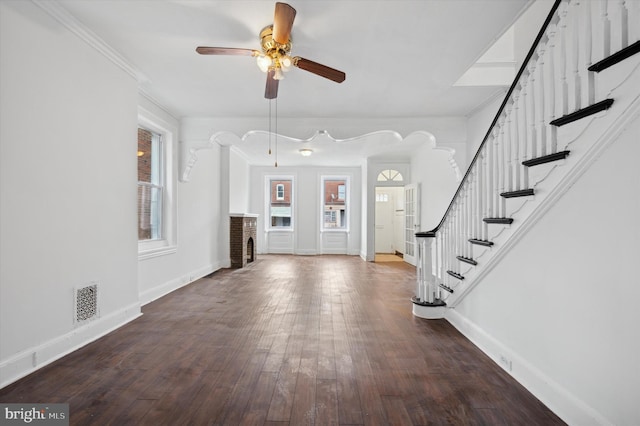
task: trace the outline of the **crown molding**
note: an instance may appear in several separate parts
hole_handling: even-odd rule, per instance
[[[69,12],[57,2],[42,0],[30,0],[36,5],[46,12],[74,34],[96,50],[139,82],[148,80],[144,74],[131,64],[127,60],[96,34],[83,24]]]

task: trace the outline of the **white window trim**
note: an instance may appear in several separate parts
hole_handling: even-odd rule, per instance
[[[295,181],[295,176],[291,175],[265,175],[265,194],[264,198],[265,204],[264,208],[265,214],[265,218],[264,222],[265,226],[265,232],[293,232],[295,223],[295,199],[294,195]],[[290,196],[291,212],[291,223],[289,227],[271,227],[271,182],[273,180],[290,180],[291,182]]]
[[[138,241],[138,259],[142,260],[164,255],[175,253],[177,251],[176,240],[176,219],[177,215],[176,196],[175,192],[176,190],[175,180],[176,176],[173,152],[175,144],[175,131],[170,129],[171,126],[150,112],[139,106],[138,111],[138,126],[144,128],[161,135],[162,139],[164,170],[163,169],[165,194],[163,200],[162,225],[162,234],[163,238],[158,240],[148,240]]]
[[[347,175],[322,175],[320,179],[320,223],[319,228],[321,233],[325,232],[338,233],[350,233],[351,219],[351,176]],[[325,194],[325,181],[330,181],[332,180],[345,180],[345,186],[346,197],[345,201],[345,215],[347,223],[347,226],[343,228],[324,228],[324,208],[325,204],[324,200]]]

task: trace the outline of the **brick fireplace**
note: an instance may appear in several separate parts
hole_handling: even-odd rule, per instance
[[[230,215],[230,254],[231,268],[241,268],[252,262],[256,259],[257,221],[258,214],[237,214],[235,213]]]

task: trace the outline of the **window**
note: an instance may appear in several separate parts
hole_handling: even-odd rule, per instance
[[[289,177],[267,177],[269,191],[268,192],[269,196],[267,217],[269,217],[268,227],[272,229],[292,229],[292,198],[293,179]]]
[[[326,230],[343,230],[347,229],[347,215],[348,203],[347,199],[348,193],[348,179],[343,177],[335,178],[330,178],[326,177],[322,179],[323,207],[323,212],[322,216],[323,220],[322,228]]]
[[[138,128],[138,240],[158,240],[163,238],[163,208],[164,190],[163,155],[162,139],[161,135],[144,128]]]
[[[138,111],[138,150],[137,154],[138,162],[137,218],[138,226],[138,259],[140,260],[176,252],[176,210],[175,195],[173,149],[173,137],[178,132],[174,125],[139,106]]]
[[[386,169],[388,170],[384,170],[378,175],[377,180],[379,182],[392,181],[399,182],[403,181],[403,177],[401,173],[399,171],[391,169]]]

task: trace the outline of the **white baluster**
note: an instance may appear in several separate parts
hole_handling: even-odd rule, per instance
[[[519,190],[520,188],[520,140],[521,139],[519,126],[520,120],[519,116],[520,112],[521,88],[521,84],[517,84],[512,95],[513,101],[513,105],[511,113],[511,121],[510,125],[511,129],[511,133],[510,137],[512,173],[511,188],[513,190]]]
[[[493,149],[494,147],[494,133],[493,130],[488,137],[485,146],[487,161],[487,217],[493,217],[495,194],[494,184],[495,168],[495,162]]]
[[[626,11],[623,0],[609,0],[609,18],[611,22],[611,54],[615,53],[627,46],[627,34]]]
[[[612,39],[611,26],[611,22],[609,14],[609,0],[601,0],[600,5],[600,16],[602,32],[601,47],[602,45],[602,55],[601,59],[607,58],[612,52],[611,47]]]
[[[556,96],[558,104],[556,117],[561,117],[568,114],[568,85],[567,81],[568,41],[568,31],[567,26],[568,20],[567,16],[568,12],[568,3],[564,2],[560,4],[558,9],[559,19],[557,27],[557,37],[560,48],[556,49],[558,52],[558,64],[559,94]]]
[[[640,1],[626,1],[625,4],[627,8],[628,12],[628,21],[629,37],[628,35],[629,44],[632,44],[640,40]]]
[[[547,64],[546,68],[547,72],[546,84],[547,114],[547,119],[545,123],[547,140],[540,154],[543,155],[557,152],[556,127],[548,124],[557,117],[555,108],[556,106],[556,90],[555,86],[556,78],[556,67],[554,59],[556,51],[556,39],[557,19],[553,19],[550,23],[547,30],[548,37],[547,46]]]
[[[512,151],[512,121],[513,101],[512,97],[505,106],[505,118],[504,127],[505,125],[504,133],[505,141],[504,139],[505,147],[504,145],[505,153],[505,187],[508,192],[513,190],[513,184],[512,186],[513,176]]]
[[[529,111],[530,117],[528,121],[530,128],[529,148],[526,154],[528,160],[537,157],[537,144],[538,134],[536,126],[537,126],[537,111],[538,97],[537,90],[538,92],[537,73],[537,55],[534,54],[531,59],[528,66],[529,68],[530,80],[529,89]]]
[[[569,79],[570,85],[570,112],[573,112],[582,108],[583,106],[581,102],[581,76],[580,69],[582,64],[579,59],[580,45],[580,14],[579,12],[580,2],[575,0],[571,5],[570,15],[571,21],[569,34],[571,38],[571,48],[570,52],[571,56],[571,75]]]
[[[503,112],[498,121],[499,130],[498,159],[497,169],[498,177],[498,187],[499,189],[498,194],[506,192],[505,188],[506,188],[505,174],[506,160],[505,152],[506,138],[504,130],[505,116]],[[498,217],[505,217],[506,204],[503,197],[499,197]]]
[[[491,171],[492,181],[492,195],[491,193],[493,207],[492,210],[493,212],[492,217],[500,217],[500,190],[499,177],[500,163],[499,152],[498,150],[500,146],[500,131],[496,124],[491,131],[491,136],[492,140],[491,147],[491,158],[493,159],[493,163]]]
[[[581,8],[582,16],[582,21],[584,25],[584,30],[582,39],[583,65],[581,70],[584,75],[584,84],[582,91],[584,94],[583,100],[584,100],[583,106],[593,105],[595,96],[595,84],[594,82],[595,76],[593,72],[589,72],[588,69],[595,61],[593,59],[593,37],[592,14],[592,2],[586,0]]]
[[[530,89],[528,71],[524,81],[525,85],[522,92],[522,146],[520,158],[520,163],[527,159],[527,153],[529,136],[528,114],[529,116],[529,100],[528,100]],[[522,167],[522,188],[528,188],[528,167]]]
[[[485,213],[485,176],[484,172],[485,166],[485,162],[484,153],[480,151],[480,158],[478,159],[479,189],[479,214],[477,219],[480,230],[481,235],[481,239],[486,240],[487,238],[487,232],[486,225],[482,220]]]
[[[546,151],[547,136],[546,133],[546,121],[547,117],[546,112],[547,107],[546,106],[548,94],[545,92],[547,83],[545,77],[546,46],[547,40],[546,34],[541,40],[538,49],[537,81],[538,89],[538,95],[537,100],[538,104],[537,125],[537,129],[538,139],[536,145],[537,149],[533,158],[540,156],[545,155]]]

